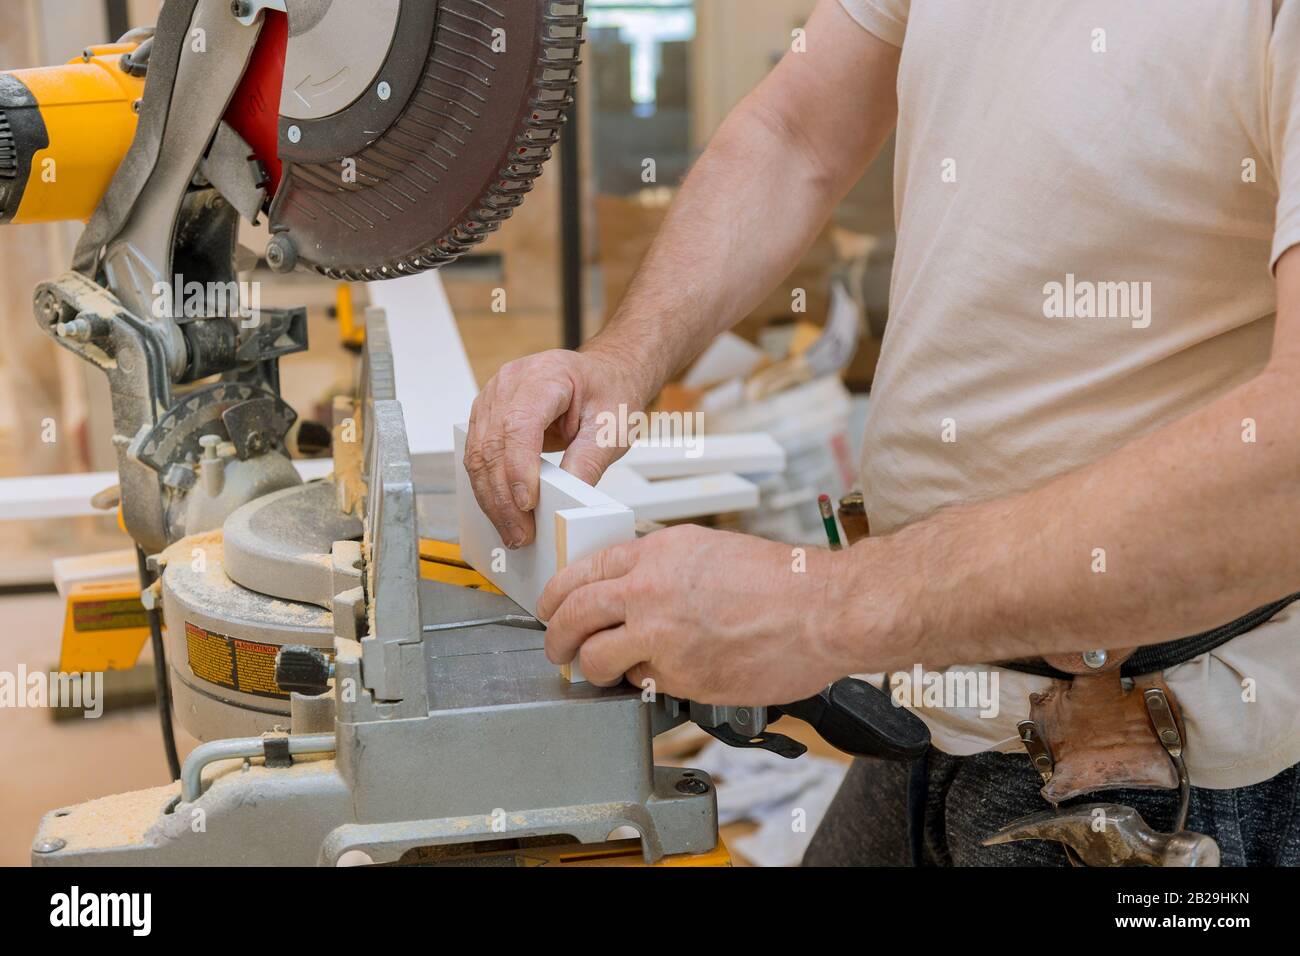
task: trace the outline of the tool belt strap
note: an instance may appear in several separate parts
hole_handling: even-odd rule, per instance
[[[1289,605],[1300,599],[1300,591],[1289,596],[1254,610],[1228,623],[1198,634],[1176,640],[1140,647],[1120,666],[1120,677],[1129,678],[1160,672],[1191,660],[1263,624]],[[1076,675],[1061,670],[1040,659],[1023,659],[1003,662],[998,665],[1007,669],[1034,675],[1068,681]]]

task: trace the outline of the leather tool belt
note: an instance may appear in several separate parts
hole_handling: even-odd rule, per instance
[[[1131,687],[1125,687],[1119,673],[1120,664],[1131,656],[1132,650],[1109,653],[1101,667],[1089,666],[1081,653],[1048,658],[1050,665],[1073,676],[1070,680],[1054,679],[1048,692],[1030,695],[1030,719],[1020,725],[1022,739],[1045,783],[1040,793],[1052,805],[1099,790],[1124,788],[1173,789],[1180,785],[1175,764],[1150,715],[1147,691],[1152,690],[1163,696],[1179,740],[1184,737],[1176,702],[1158,673],[1134,679]]]
[[[1061,842],[1074,865],[1216,866],[1219,860],[1218,846],[1210,837],[1185,830],[1190,798],[1190,783],[1183,758],[1186,736],[1176,699],[1164,682],[1162,672],[1219,646],[1263,623],[1300,597],[1297,593],[1202,634],[1143,648],[1055,655],[1040,661],[1013,661],[1002,666],[1052,678],[1047,692],[1030,694],[1030,717],[1017,725],[1021,741],[1044,784],[1039,792],[1054,809],[1015,820],[984,841],[986,846],[1023,839],[1049,839]],[[1117,789],[1178,789],[1179,805],[1171,833],[1154,832],[1133,808],[1115,804],[1088,804],[1061,809],[1061,803],[1096,792]]]

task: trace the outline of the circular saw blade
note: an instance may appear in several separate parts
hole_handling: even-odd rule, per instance
[[[268,218],[276,243],[297,262],[338,280],[388,279],[438,267],[462,255],[496,229],[523,200],[550,154],[573,98],[583,18],[581,0],[403,0],[390,51],[361,97],[336,113],[306,122],[280,117],[280,156],[288,162]]]

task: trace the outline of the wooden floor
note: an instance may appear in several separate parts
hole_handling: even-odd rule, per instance
[[[168,775],[156,711],[149,706],[93,719],[55,721],[50,711],[20,708],[0,710],[0,757],[3,761],[0,788],[0,866],[27,866],[31,842],[44,812],[109,794],[167,784]],[[57,661],[64,608],[56,594],[6,596],[0,600],[4,639],[0,647],[0,670],[15,673],[22,664],[28,671],[47,670]],[[183,756],[196,743],[181,732],[177,741]]]

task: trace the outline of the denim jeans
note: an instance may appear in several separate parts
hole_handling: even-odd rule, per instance
[[[855,760],[804,856],[804,866],[911,866],[915,844],[921,866],[1069,866],[1061,844],[1038,840],[983,847],[980,841],[1016,817],[1050,808],[1038,792],[1042,782],[1024,754],[987,753],[956,758],[932,749],[921,766],[870,759]],[[1219,843],[1223,866],[1300,866],[1300,768],[1297,764],[1265,782],[1232,790],[1191,789],[1187,829],[1211,836]],[[1155,830],[1169,830],[1177,810],[1178,791],[1117,789],[1090,794],[1068,803],[1111,802],[1135,807]]]

